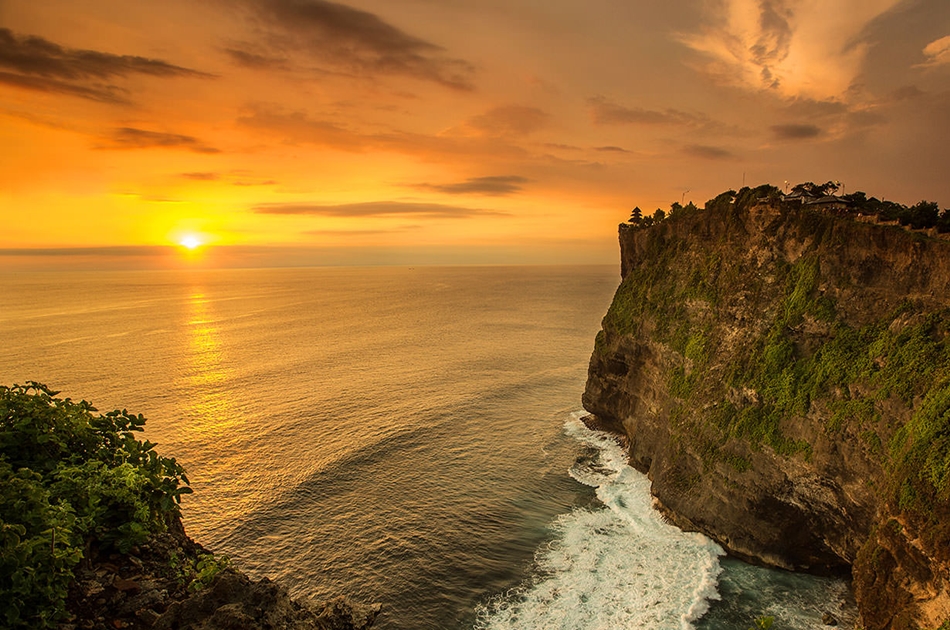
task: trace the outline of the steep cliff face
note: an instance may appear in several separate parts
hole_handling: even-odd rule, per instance
[[[680,214],[647,229],[621,225],[622,283],[598,333],[583,402],[600,423],[628,436],[631,462],[649,474],[659,506],[681,527],[706,533],[739,557],[780,567],[822,573],[853,573],[855,591],[866,629],[936,627],[950,617],[950,297],[950,243],[900,229],[766,203],[725,203]]]

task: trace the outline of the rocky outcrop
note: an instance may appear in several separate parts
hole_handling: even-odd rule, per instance
[[[950,243],[903,230],[752,199],[751,203],[709,203],[706,210],[682,213],[646,229],[620,226],[622,283],[598,333],[583,401],[598,423],[627,437],[631,463],[650,476],[658,507],[682,528],[706,533],[738,557],[758,563],[825,574],[853,574],[854,590],[866,629],[935,628],[950,616],[950,462]]]
[[[180,602],[175,602],[157,619],[152,627],[156,630],[231,630],[259,628],[263,629],[310,630],[360,630],[371,627],[379,611],[379,606],[355,606],[342,597],[318,607],[291,599],[286,589],[265,578],[255,583],[245,575],[227,568],[207,588]]]
[[[149,542],[125,554],[113,553],[101,557],[94,548],[77,572],[77,579],[70,589],[67,606],[71,619],[59,626],[63,630],[369,630],[380,611],[380,605],[359,605],[342,597],[320,604],[291,598],[286,587],[275,583],[266,578],[256,581],[228,566],[226,561],[207,552],[184,533],[180,520],[174,518],[168,531],[152,536]]]

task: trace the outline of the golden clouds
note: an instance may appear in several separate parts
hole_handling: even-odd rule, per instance
[[[923,51],[926,61],[922,65],[927,67],[946,64],[950,64],[950,35],[940,38],[931,42],[924,47]]]
[[[700,67],[719,81],[751,89],[771,91],[785,97],[824,100],[846,100],[849,91],[860,74],[868,46],[858,38],[869,23],[897,5],[900,0],[842,0],[830,3],[813,0],[726,0],[709,5],[706,24],[699,33],[682,35],[681,39],[687,46],[700,53],[706,60]]]
[[[909,154],[936,166],[950,159],[939,131],[947,127],[947,10],[924,2],[890,12],[896,0],[848,0],[822,5],[816,0],[710,0],[701,16],[687,3],[601,2],[419,2],[415,0],[169,0],[142,4],[116,0],[4,0],[0,52],[0,140],[0,213],[4,221],[0,248],[168,244],[190,230],[215,238],[206,260],[266,246],[273,261],[290,247],[343,248],[358,244],[406,250],[393,260],[410,260],[423,245],[452,263],[454,251],[474,245],[510,254],[532,242],[573,243],[600,262],[615,260],[615,226],[630,206],[665,207],[689,188],[696,203],[743,182],[840,179],[893,198],[938,198],[947,178],[910,165]],[[334,249],[334,259],[358,262],[368,250],[345,255]]]

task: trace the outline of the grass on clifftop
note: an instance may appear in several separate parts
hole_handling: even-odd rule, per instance
[[[191,492],[183,469],[174,459],[157,455],[151,442],[137,440],[134,433],[142,431],[146,419],[123,410],[100,414],[88,403],[62,399],[42,384],[31,382],[24,386],[0,386],[0,627],[14,629],[52,628],[65,615],[65,602],[74,569],[93,547],[125,552],[167,526],[170,519],[178,516],[181,495]]]

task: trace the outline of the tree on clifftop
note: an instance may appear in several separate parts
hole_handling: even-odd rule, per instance
[[[940,211],[937,203],[933,202],[921,201],[907,210],[907,222],[913,229],[922,229],[935,227],[938,222]],[[904,224],[903,219],[900,223]]]
[[[840,184],[833,181],[829,181],[820,185],[810,182],[804,182],[796,185],[791,189],[791,193],[794,194],[817,197],[832,195],[839,190]]]

